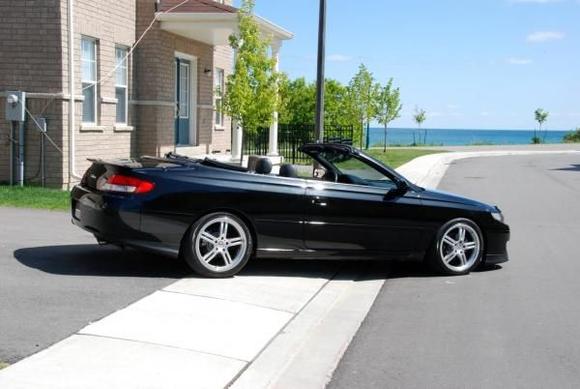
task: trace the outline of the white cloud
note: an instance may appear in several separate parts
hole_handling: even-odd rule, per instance
[[[511,57],[506,59],[506,62],[511,65],[528,65],[533,63],[533,61],[531,59],[525,58]]]
[[[352,60],[352,57],[346,55],[340,54],[332,54],[327,57],[328,61],[335,62],[348,62]]]
[[[561,40],[565,37],[565,33],[556,31],[540,31],[529,34],[527,37],[527,41],[531,43],[540,43],[557,40]]]

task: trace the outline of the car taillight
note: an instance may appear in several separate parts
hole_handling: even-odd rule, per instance
[[[137,178],[129,176],[114,174],[107,179],[102,181],[97,185],[99,190],[103,191],[142,194],[150,192],[155,188],[155,184],[151,182]]]

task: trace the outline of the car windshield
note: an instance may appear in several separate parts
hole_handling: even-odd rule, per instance
[[[331,149],[320,152],[318,157],[332,167],[337,175],[336,182],[351,184],[379,187],[389,189],[396,187],[392,179],[367,161],[353,154],[340,150],[333,150]]]

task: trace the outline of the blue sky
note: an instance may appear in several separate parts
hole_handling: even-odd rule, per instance
[[[347,83],[361,62],[366,64],[378,80],[385,82],[392,76],[401,90],[405,113],[392,125],[402,127],[414,126],[411,117],[416,105],[428,111],[426,126],[433,128],[482,128],[529,129],[534,127],[533,111],[541,106],[551,113],[547,128],[565,130],[580,126],[580,0],[328,0],[327,36],[327,76]],[[256,13],[294,32],[296,37],[283,45],[281,53],[281,69],[293,77],[315,78],[318,0],[256,0]]]

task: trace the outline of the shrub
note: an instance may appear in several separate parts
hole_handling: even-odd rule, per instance
[[[580,143],[580,128],[576,128],[576,130],[570,132],[564,136],[563,141],[566,143]]]

